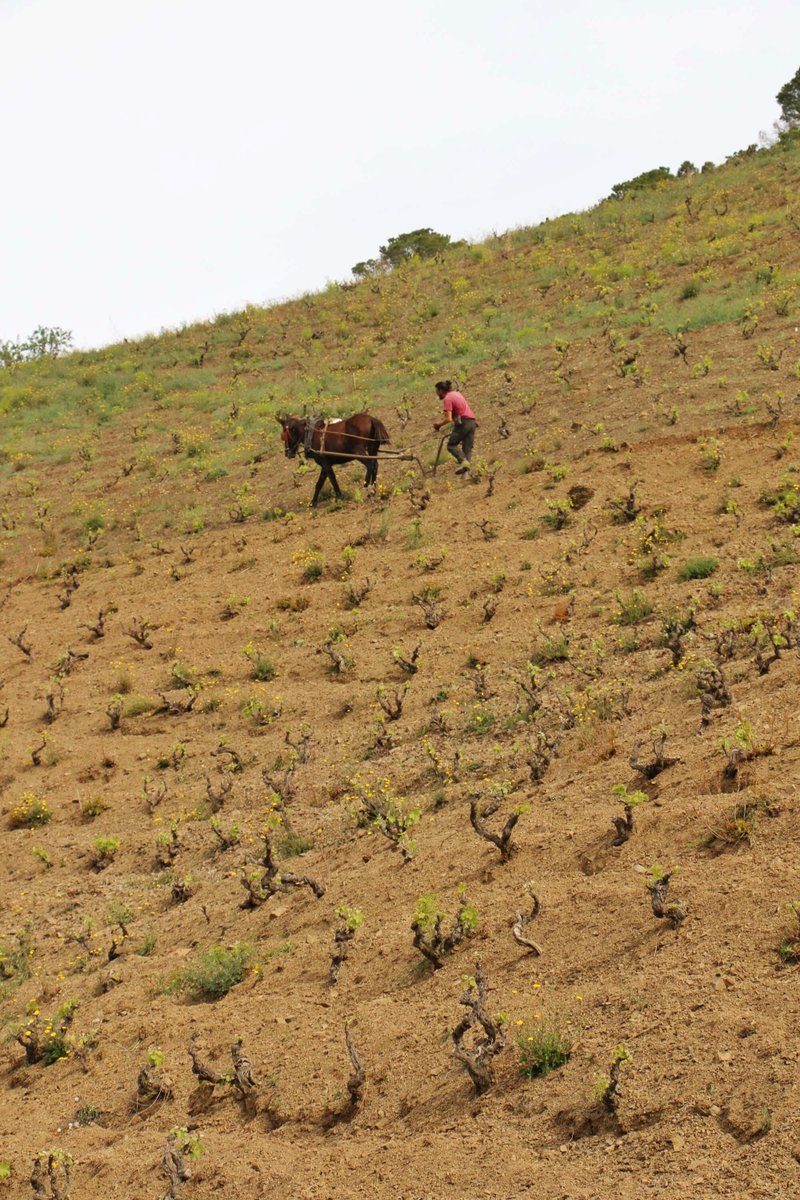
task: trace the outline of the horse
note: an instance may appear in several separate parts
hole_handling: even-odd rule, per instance
[[[361,412],[345,419],[333,420],[315,420],[311,418],[275,417],[282,428],[281,439],[284,444],[286,457],[293,458],[302,447],[306,458],[318,463],[321,469],[313,494],[312,507],[316,507],[325,480],[329,479],[337,499],[343,498],[333,470],[333,463],[344,463],[357,459],[364,460],[366,468],[366,486],[373,486],[378,472],[378,450],[381,445],[390,441],[389,433],[381,421],[367,413]]]

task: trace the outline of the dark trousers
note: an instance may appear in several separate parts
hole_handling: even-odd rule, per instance
[[[447,444],[447,448],[450,454],[460,463],[471,460],[475,433],[476,423],[475,419],[460,418],[455,422]]]

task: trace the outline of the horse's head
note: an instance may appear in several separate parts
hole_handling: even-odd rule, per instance
[[[284,445],[286,458],[294,458],[304,438],[304,423],[297,418],[289,417],[275,417],[282,428],[281,439]]]

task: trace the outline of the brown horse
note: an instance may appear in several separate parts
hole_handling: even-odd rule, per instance
[[[318,463],[321,469],[313,494],[312,507],[316,507],[325,480],[329,479],[337,499],[343,498],[333,470],[334,463],[344,463],[355,459],[365,461],[367,486],[374,485],[378,471],[378,452],[380,445],[390,442],[390,436],[381,421],[367,413],[362,412],[344,419],[327,421],[293,417],[276,417],[283,430],[281,436],[288,459],[295,457],[299,449],[303,449],[306,458]]]

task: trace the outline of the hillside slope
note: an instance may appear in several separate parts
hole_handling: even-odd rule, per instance
[[[177,1127],[204,1146],[182,1193],[399,1198],[487,1197],[796,1196],[798,1184],[796,917],[786,906],[800,899],[796,787],[800,748],[797,602],[800,508],[795,440],[800,395],[798,151],[774,150],[359,284],[142,341],[3,371],[1,380],[0,833],[0,1159],[10,1165],[9,1194],[24,1196],[34,1156],[54,1147],[74,1157],[73,1197],[163,1195],[162,1148]],[[308,511],[315,470],[283,458],[275,412],[342,413],[369,406],[429,468],[435,453],[433,379],[457,377],[480,415],[476,468],[468,480],[387,459],[374,498],[364,492],[360,467],[343,468],[348,500]],[[479,961],[505,1045],[492,1061],[493,1084],[478,1097],[451,1044]],[[462,901],[462,937],[434,969],[413,946],[412,920],[450,930]],[[192,1034],[210,1073],[230,1078],[239,1037],[256,1082],[199,1084],[187,1050]],[[515,815],[508,860],[471,826],[471,803],[493,833]],[[364,1071],[363,1095],[352,1110],[346,1028]],[[569,1057],[546,1078],[524,1075],[560,1046]],[[541,911],[522,931],[541,954],[513,940],[515,915],[531,913],[536,895]],[[345,941],[348,953],[333,984],[330,958]],[[660,875],[672,877],[658,917]]]

